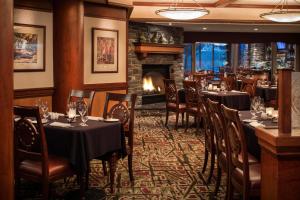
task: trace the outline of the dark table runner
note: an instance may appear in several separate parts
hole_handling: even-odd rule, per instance
[[[259,144],[258,143],[258,139],[255,133],[255,127],[252,126],[248,123],[242,121],[246,119],[251,119],[252,115],[251,115],[250,111],[240,111],[239,114],[240,114],[240,118],[242,122],[244,130],[247,146],[248,152],[259,160],[260,160],[260,156],[261,148]],[[267,127],[273,127],[277,125],[277,123],[275,123],[270,120],[266,120],[260,121],[260,120],[258,121]],[[257,118],[259,115],[258,113]]]
[[[70,124],[74,127],[66,128],[47,125],[45,127],[46,136],[47,140],[49,154],[53,154],[67,158],[77,171],[83,173],[88,170],[88,162],[92,159],[96,158],[110,152],[120,151],[122,153],[126,153],[125,146],[125,137],[121,123],[117,122],[113,122],[113,123],[90,120],[87,121],[88,126],[79,126],[79,119],[77,119],[78,122]],[[60,117],[58,121],[61,122],[68,122],[64,117]]]
[[[264,99],[265,102],[270,102],[268,101],[275,100],[277,97],[277,87],[258,87],[260,86],[256,87],[256,96],[259,96]]]

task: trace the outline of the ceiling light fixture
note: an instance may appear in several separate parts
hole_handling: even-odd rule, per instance
[[[202,17],[210,13],[209,12],[209,11],[201,6],[196,0],[193,1],[198,4],[200,8],[191,8],[181,7],[177,4],[182,3],[183,3],[183,0],[173,0],[168,9],[160,9],[155,12],[156,14],[161,16],[164,17],[175,20],[190,20]]]
[[[262,18],[273,21],[278,22],[295,22],[300,21],[300,11],[290,11],[289,8],[288,4],[288,0],[280,0],[273,10],[272,11],[265,13],[263,13],[259,16]],[[300,3],[298,0],[294,0],[295,2],[299,4]]]

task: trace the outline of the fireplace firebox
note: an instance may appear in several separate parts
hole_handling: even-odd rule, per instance
[[[142,104],[148,104],[161,102],[165,101],[165,91],[163,79],[169,79],[170,77],[170,68],[171,64],[143,64],[142,67],[143,90],[142,99]]]

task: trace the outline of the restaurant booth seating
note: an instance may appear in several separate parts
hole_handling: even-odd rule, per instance
[[[65,178],[74,175],[75,173],[67,159],[51,155],[48,155],[48,149],[47,145],[46,138],[39,111],[39,107],[26,107],[14,106],[14,115],[20,119],[15,119],[14,130],[14,135],[15,141],[14,145],[15,155],[15,177],[17,188],[21,178],[36,182],[42,183],[43,199],[48,199],[49,193],[49,184],[57,180]],[[36,124],[33,124],[31,120],[36,120]]]

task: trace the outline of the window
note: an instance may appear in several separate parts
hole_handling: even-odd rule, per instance
[[[239,44],[239,60],[238,62],[239,66],[249,66],[249,53],[248,55],[249,49],[249,45],[247,44]]]
[[[190,44],[185,44],[184,47],[184,57],[183,55],[184,63],[184,71],[185,75],[186,75],[192,72],[192,46],[194,45]]]
[[[219,67],[222,67],[228,64],[228,44],[222,43],[206,43],[202,42],[200,43],[196,43],[195,62],[195,67],[196,71],[205,70],[212,70],[215,72],[219,72]]]

